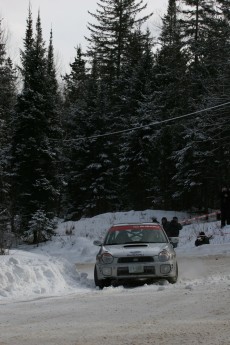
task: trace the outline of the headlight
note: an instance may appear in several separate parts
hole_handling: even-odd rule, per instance
[[[171,254],[166,250],[161,251],[158,255],[159,261],[163,262],[168,261],[171,259]]]
[[[109,264],[113,262],[113,256],[109,253],[103,253],[101,259],[103,263],[108,264]]]

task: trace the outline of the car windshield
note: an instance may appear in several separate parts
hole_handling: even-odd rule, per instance
[[[168,242],[168,240],[164,232],[161,228],[157,227],[156,228],[152,227],[147,228],[143,227],[143,228],[139,227],[138,229],[126,228],[125,229],[121,228],[116,229],[115,227],[109,230],[105,238],[104,245],[114,245],[123,244],[146,243],[164,243]]]

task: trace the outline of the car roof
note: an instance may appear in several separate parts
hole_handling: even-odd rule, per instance
[[[160,224],[158,223],[154,223],[150,222],[152,223],[130,223],[114,224],[111,228],[110,226],[109,232],[112,232],[118,230],[120,231],[125,230],[137,230],[141,228],[142,229],[157,230],[161,230],[162,228]]]

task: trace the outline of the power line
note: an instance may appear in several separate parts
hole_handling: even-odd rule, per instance
[[[117,131],[105,133],[103,134],[90,136],[88,137],[80,137],[76,139],[65,139],[62,141],[78,141],[83,140],[94,139],[111,136],[129,132],[140,129],[147,128],[150,126],[152,126],[170,122],[172,122],[172,121],[184,118],[204,112],[223,107],[230,104],[230,102],[226,102],[219,105],[207,108],[200,110],[187,114],[175,117],[168,119],[165,120],[152,122],[147,125],[138,126],[134,127],[124,130]]]

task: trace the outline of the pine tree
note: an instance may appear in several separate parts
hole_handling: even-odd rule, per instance
[[[143,209],[147,207],[151,207],[151,199],[155,169],[153,169],[156,162],[154,155],[154,143],[152,140],[152,130],[150,125],[153,121],[150,106],[153,87],[154,58],[152,53],[153,43],[149,30],[144,34],[138,29],[130,38],[130,42],[126,54],[127,58],[127,62],[122,68],[120,81],[122,90],[120,107],[121,117],[123,120],[123,127],[128,131],[123,134],[119,144],[120,154],[120,167],[121,185],[126,186],[120,190],[126,208]],[[142,127],[144,128],[132,130],[130,128]]]
[[[229,61],[229,21],[224,13],[225,6],[223,1],[217,1],[215,5],[212,1],[199,1],[183,1],[187,5],[191,6],[182,12],[184,16],[181,21],[184,37],[184,43],[189,57],[188,70],[189,79],[188,79],[190,102],[190,111],[212,107],[222,103],[230,98],[226,93],[226,85],[228,85]],[[188,207],[195,206],[198,202],[207,208],[218,206],[218,190],[222,181],[228,182],[229,166],[229,147],[227,138],[228,134],[228,129],[226,129],[226,120],[228,112],[228,108],[216,110],[212,110],[190,120],[186,121],[186,125],[182,133],[182,137],[187,139],[182,146],[175,154],[178,170],[174,180],[181,192],[177,193],[182,202]]]
[[[184,53],[182,49],[183,45],[181,38],[181,30],[178,18],[178,12],[176,6],[176,0],[169,0],[167,14],[163,17],[162,22],[163,22],[162,31],[159,38],[160,47],[156,54],[156,66],[155,70],[156,78],[155,76],[156,88],[156,109],[159,114],[161,120],[182,114],[187,108],[186,100],[189,96],[186,92],[186,88],[187,54]]]
[[[88,28],[90,30],[91,36],[88,40],[90,44],[88,54],[94,58],[97,57],[98,65],[101,76],[108,77],[110,80],[119,77],[122,65],[125,60],[125,56],[127,48],[128,40],[129,35],[138,27],[145,22],[152,14],[140,17],[141,12],[148,6],[143,0],[135,1],[137,0],[100,0],[96,14],[90,13],[96,22],[96,24],[89,23]]]
[[[188,108],[187,103],[186,84],[186,69],[187,59],[182,50],[182,46],[179,21],[177,17],[178,13],[175,0],[169,0],[168,7],[166,15],[162,19],[162,29],[158,40],[160,45],[155,54],[155,63],[152,74],[152,80],[151,97],[148,97],[148,110],[152,115],[152,121],[163,121],[186,113]],[[155,161],[154,176],[151,190],[154,197],[156,206],[168,209],[172,208],[172,201],[173,187],[172,178],[176,172],[176,168],[172,158],[173,150],[178,147],[181,127],[172,122],[153,127],[152,144],[152,155]]]
[[[79,138],[87,135],[88,112],[87,111],[87,78],[84,55],[80,46],[76,48],[76,56],[73,63],[70,64],[71,69],[69,74],[64,75],[64,115],[62,120],[64,129],[64,174],[63,174],[66,186],[65,191],[65,208],[67,213],[75,212],[75,217],[79,217],[82,213],[82,201],[84,198],[84,193],[81,192],[82,179],[81,178],[84,167],[84,161],[87,154],[87,148]]]
[[[65,77],[66,83],[66,87],[65,91],[66,97],[66,104],[67,115],[64,120],[67,140],[65,142],[66,161],[67,175],[66,180],[68,184],[67,189],[67,199],[69,206],[69,212],[74,212],[74,217],[79,217],[83,215],[91,216],[103,212],[110,211],[115,198],[113,188],[112,190],[114,176],[110,158],[111,145],[110,140],[97,138],[93,140],[87,138],[93,136],[97,137],[106,130],[105,108],[108,112],[108,101],[106,89],[102,87],[102,81],[99,80],[96,59],[94,62],[90,72],[86,74],[84,61],[82,58],[81,50],[78,48],[76,57],[73,64],[71,64],[71,73]]]
[[[138,67],[139,59],[142,55],[141,51],[144,47],[146,36],[140,30],[142,24],[146,22],[151,15],[141,16],[143,11],[147,6],[143,1],[127,0],[123,1],[117,0],[101,0],[98,4],[99,8],[95,14],[91,13],[97,24],[89,24],[90,33],[88,54],[93,60],[98,72],[97,89],[97,99],[94,110],[92,109],[91,117],[92,124],[96,123],[95,130],[95,134],[99,135],[108,132],[112,133],[121,130],[127,129],[135,116],[138,106],[138,96],[141,100],[141,88],[138,92],[138,87],[141,86],[142,81],[138,82]],[[104,205],[107,205],[107,210],[112,207],[117,209],[127,202],[122,197],[128,198],[125,192],[120,177],[119,159],[122,159],[119,151],[125,146],[127,138],[121,143],[120,137],[115,135],[109,135],[102,139],[98,139],[96,145],[93,150],[94,156],[99,158],[90,166],[102,168],[97,170],[97,181],[102,183],[97,183],[100,187],[101,192],[94,196],[94,200],[98,199],[103,200],[103,192],[104,194]],[[100,189],[94,187],[93,180],[91,190],[94,191]],[[100,147],[103,147],[103,155],[100,155],[100,151]],[[112,197],[108,200],[108,192]],[[107,202],[105,199],[106,194]]]
[[[64,92],[65,96],[65,105],[67,106],[76,102],[77,100],[79,103],[83,96],[83,100],[84,98],[85,86],[86,74],[86,62],[84,59],[84,55],[82,51],[81,46],[76,47],[76,56],[73,63],[70,64],[71,69],[70,74],[66,74],[64,78],[63,78],[65,82],[65,88]]]
[[[9,216],[10,209],[9,179],[10,170],[9,167],[9,150],[11,138],[11,120],[13,109],[16,99],[16,72],[13,66],[11,59],[7,57],[5,32],[2,24],[2,20],[0,20],[0,213],[2,209],[6,210]]]
[[[215,6],[212,0],[185,0],[181,2],[186,6],[182,7],[180,23],[181,32],[183,40],[184,48],[186,50],[188,62],[190,79],[190,106],[196,109],[198,104],[202,101],[203,96],[207,90],[206,85],[207,66],[205,62],[207,50],[207,47],[210,52],[210,46],[207,39],[211,31],[210,31],[214,21],[216,21],[215,17],[217,13],[215,9]],[[214,33],[213,39],[215,37]]]
[[[49,219],[44,211],[39,209],[32,215],[31,219],[28,224],[28,230],[24,233],[24,237],[27,243],[33,243],[38,245],[40,242],[44,242],[45,241],[50,240],[55,233],[55,230],[57,226],[57,223],[55,219]]]
[[[207,91],[202,102],[210,107],[229,102],[230,90],[230,62],[229,58],[230,54],[230,12],[229,3],[224,0],[217,0],[215,14],[209,21],[209,29],[206,35],[206,43],[204,49],[204,56],[203,60],[206,68],[205,83]],[[228,124],[229,110],[229,105],[211,111],[207,113],[206,120],[203,124],[203,130],[206,134],[208,139],[206,149],[210,154],[212,158],[210,167],[212,172],[211,176],[206,183],[206,189],[212,192],[216,185],[220,191],[222,184],[229,184],[230,163],[229,154],[229,138],[230,128]],[[218,197],[213,198],[218,206]],[[211,199],[208,194],[207,198]]]
[[[55,170],[56,158],[53,149],[53,145],[50,145],[50,134],[53,137],[54,130],[52,128],[56,114],[54,106],[55,96],[51,97],[51,92],[55,92],[56,85],[52,63],[51,55],[47,58],[47,50],[43,41],[40,14],[38,14],[36,25],[36,34],[33,38],[32,15],[30,9],[27,21],[26,35],[24,41],[24,51],[21,51],[21,59],[22,65],[21,70],[23,81],[22,91],[18,98],[14,123],[14,129],[12,147],[12,168],[14,173],[12,186],[14,203],[14,214],[19,215],[21,220],[20,227],[21,232],[26,231],[31,217],[39,210],[43,210],[50,219],[56,214],[58,193],[55,178],[56,168]]]
[[[51,29],[47,57],[47,71],[46,84],[47,82],[46,91],[46,108],[45,112],[48,120],[47,145],[49,148],[49,154],[52,161],[51,167],[47,172],[49,180],[54,189],[54,193],[56,202],[58,207],[57,214],[60,215],[63,195],[63,168],[62,164],[63,154],[63,145],[62,141],[63,135],[63,130],[61,127],[61,122],[62,100],[60,92],[56,74],[56,70],[54,58],[53,33]]]
[[[180,48],[186,55],[187,61],[185,73],[186,79],[184,79],[186,86],[186,90],[183,94],[183,99],[186,99],[187,103],[184,114],[195,111],[201,108],[203,99],[206,91],[205,78],[205,71],[206,67],[203,60],[204,56],[203,52],[204,50],[210,19],[213,14],[212,5],[210,1],[194,0],[186,0],[182,2],[185,6],[180,10],[179,15],[181,13],[179,22],[181,35],[181,43]],[[210,157],[205,150],[202,142],[206,136],[202,130],[199,122],[195,116],[180,123],[179,127],[180,131],[180,140],[179,145],[174,146],[171,160],[177,168],[174,172],[172,179],[174,184],[173,199],[181,208],[184,204],[184,208],[198,207],[204,204],[205,194],[202,186],[204,181],[204,167],[205,157],[210,160]]]

